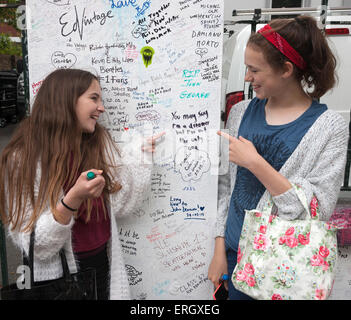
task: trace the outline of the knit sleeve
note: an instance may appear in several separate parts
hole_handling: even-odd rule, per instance
[[[217,213],[216,217],[215,228],[215,236],[224,237],[228,211],[232,190],[234,183],[236,174],[236,170],[237,166],[233,163],[229,163],[229,149],[226,140],[222,140],[221,153],[220,169],[218,183]],[[239,103],[233,106],[229,114],[226,126],[226,132],[232,136],[237,136],[241,120],[246,109],[250,102],[250,99]]]
[[[301,186],[306,196],[309,205],[314,195],[317,198],[320,210],[320,220],[328,221],[334,210],[338,197],[343,178],[346,160],[348,137],[348,129],[345,120],[340,116],[332,112],[328,117],[328,125],[324,125],[322,130],[319,130],[319,135],[315,134],[314,137],[309,144],[309,148],[299,150],[300,153],[297,158],[304,159],[305,163],[311,161],[311,170],[304,175],[288,177],[289,181]],[[280,195],[273,197],[273,200],[278,209],[278,215],[288,220],[298,219],[302,219],[307,215],[294,190],[291,189]],[[312,158],[313,153],[318,151],[318,155],[314,155],[314,161]]]
[[[119,182],[122,187],[120,190],[115,193],[110,195],[110,200],[111,212],[117,217],[121,217],[129,214],[138,209],[141,205],[147,191],[150,186],[152,163],[152,153],[143,152],[141,148],[143,143],[141,138],[133,139],[133,143],[130,143],[121,150],[121,155],[114,155],[117,163],[117,167],[114,171],[114,178]]]
[[[71,236],[71,231],[74,221],[73,216],[68,225],[59,224],[55,219],[52,212],[48,206],[40,215],[35,222],[35,234],[34,255],[35,259],[46,260],[51,258],[56,255],[59,251],[70,238]],[[18,248],[28,254],[29,250],[30,232],[24,232],[17,229],[12,230],[13,225],[10,222],[8,232],[11,239]],[[24,216],[24,225],[27,225],[33,212],[33,209],[28,199]],[[38,189],[40,178],[40,169],[38,169],[34,188],[35,197],[37,197]]]

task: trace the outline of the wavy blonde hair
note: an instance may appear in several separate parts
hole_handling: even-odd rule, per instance
[[[108,131],[97,123],[93,133],[83,133],[79,127],[75,109],[78,98],[86,91],[94,80],[98,80],[96,76],[86,71],[75,69],[60,69],[49,74],[43,82],[38,92],[33,105],[31,115],[21,122],[12,137],[9,143],[3,150],[0,160],[0,210],[1,218],[4,224],[12,223],[12,230],[30,231],[38,217],[48,205],[54,213],[65,183],[71,187],[75,182],[80,172],[94,168],[102,170],[106,183],[103,193],[104,200],[108,201],[108,194],[116,192],[121,188],[120,184],[114,181],[110,171],[116,165],[111,151],[119,152]],[[39,163],[41,167],[41,176],[39,188],[35,193],[34,187],[36,176],[36,170]],[[90,220],[92,204],[92,200],[86,200],[87,212],[86,222]],[[29,220],[25,216],[28,200],[33,210]],[[6,213],[6,200],[8,200],[8,212]],[[104,204],[104,213],[106,218],[106,209]]]

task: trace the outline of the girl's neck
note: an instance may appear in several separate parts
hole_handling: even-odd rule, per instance
[[[265,107],[266,122],[270,125],[281,125],[289,123],[297,119],[310,107],[312,103],[312,99],[300,88],[292,89],[294,88],[289,88],[289,90],[283,91],[280,95],[274,96],[269,97]]]
[[[298,109],[302,110],[305,109],[306,111],[311,104],[312,100],[304,91],[300,85],[291,86],[287,87],[276,95],[269,97],[267,102],[266,107],[272,110],[274,109],[276,110],[283,109],[281,110]]]

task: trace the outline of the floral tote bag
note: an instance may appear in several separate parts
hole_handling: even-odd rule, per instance
[[[311,202],[311,210],[309,210],[305,194],[299,186],[294,185],[295,190],[307,213],[306,220],[296,220],[288,221],[271,214],[273,206],[272,198],[261,212],[256,210],[247,210],[239,243],[237,263],[232,275],[232,281],[236,289],[256,299],[273,300],[300,300],[327,299],[333,286],[337,260],[337,229],[334,225],[319,220],[318,216],[319,210],[317,200],[314,196]]]

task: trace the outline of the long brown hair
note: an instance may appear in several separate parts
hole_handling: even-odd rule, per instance
[[[273,30],[280,34],[302,57],[307,64],[306,70],[301,70],[294,65],[294,74],[297,80],[308,87],[307,94],[312,98],[319,98],[335,85],[336,81],[336,60],[328,44],[326,37],[318,27],[314,18],[307,16],[299,16],[292,19],[274,19],[269,24]],[[284,63],[289,60],[259,33],[251,34],[247,46],[253,46],[261,51],[269,64],[276,70],[282,70]]]
[[[87,71],[76,69],[60,69],[49,74],[43,82],[38,92],[33,105],[31,115],[22,121],[14,133],[8,145],[4,148],[0,160],[0,212],[3,223],[12,223],[12,229],[19,229],[23,231],[30,231],[38,217],[49,204],[51,210],[55,212],[59,197],[65,184],[72,186],[75,182],[80,172],[94,168],[102,170],[106,183],[103,193],[104,199],[108,200],[108,194],[118,191],[122,187],[114,181],[110,171],[115,164],[111,150],[119,151],[107,130],[97,123],[93,133],[83,133],[78,125],[75,109],[78,98],[88,89],[93,80],[98,80],[96,76]],[[92,200],[87,200],[87,221],[90,219]],[[41,181],[36,183],[38,165],[40,165],[41,173]],[[27,206],[31,206],[32,213],[30,217],[25,217]],[[8,199],[8,210],[7,215],[5,203]],[[38,185],[38,190],[34,190],[34,185]]]

